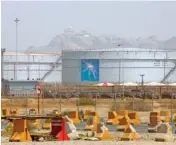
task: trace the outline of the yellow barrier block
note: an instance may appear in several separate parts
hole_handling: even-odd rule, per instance
[[[94,111],[93,111],[89,113],[89,116],[86,124],[84,130],[91,131],[96,130],[96,127],[99,122],[100,124],[100,120],[98,116],[98,113]]]
[[[45,121],[42,128],[45,129],[51,129],[51,119],[45,119]]]
[[[86,110],[84,116],[83,120],[86,121],[87,121],[88,117],[90,112],[92,112],[92,110]]]
[[[119,119],[119,123],[117,127],[117,131],[125,131],[129,125],[130,124],[130,120],[128,116],[129,115],[125,115],[122,119]]]
[[[8,116],[9,114],[9,110],[5,108],[2,108],[1,111],[2,116]]]
[[[128,126],[124,132],[121,138],[121,141],[129,141],[136,140],[140,139],[140,136],[139,135],[133,127],[132,125],[128,125]]]
[[[122,119],[125,115],[128,115],[128,110],[120,110],[118,113],[117,111],[118,119]]]
[[[101,122],[100,121],[100,120],[98,112],[93,111],[89,113],[89,115],[94,117],[94,120],[96,124]]]
[[[29,131],[34,130],[32,129],[37,129],[41,128],[41,124],[40,119],[36,119],[32,120],[27,120],[27,126]],[[35,115],[33,116],[37,115],[37,113],[36,109],[31,109],[30,108],[29,113],[30,116]]]
[[[13,116],[19,115],[19,109],[15,108],[9,110],[9,115],[15,115]]]
[[[70,111],[69,113],[68,111],[68,116],[71,120],[72,118],[73,123],[75,124],[79,124],[80,122],[79,116],[77,111]]]
[[[27,123],[26,119],[17,119],[15,120],[14,121],[14,130],[12,135],[9,141],[12,142],[21,142],[32,141],[31,137],[28,131],[27,124]]]
[[[100,123],[96,125],[96,136],[94,136],[100,140],[109,140],[113,138],[111,137],[109,132],[107,128],[101,124]]]
[[[162,110],[161,112],[160,110],[160,118],[162,122],[169,123],[170,121],[171,115],[170,117],[170,113],[171,112]]]
[[[115,125],[119,123],[118,118],[118,116],[116,112],[115,111],[111,111],[109,112],[108,113],[108,119],[106,123],[106,124]]]
[[[139,116],[139,113],[137,112],[131,112],[133,113],[128,113],[129,118],[130,120],[130,124],[133,125],[140,125],[141,123]]]
[[[160,112],[150,112],[150,117],[148,127],[148,132],[156,132],[157,131],[157,127],[161,121],[160,118]]]

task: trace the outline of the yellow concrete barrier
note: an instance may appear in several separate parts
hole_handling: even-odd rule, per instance
[[[108,129],[109,128],[107,128],[103,125],[100,123],[99,122],[96,126],[96,133],[95,137],[99,139],[100,140],[109,140],[113,138],[111,137],[109,132]]]
[[[2,116],[8,116],[9,114],[9,110],[5,108],[2,108],[1,111]]]
[[[139,113],[137,112],[130,112],[132,113],[128,113],[129,118],[130,120],[130,124],[133,125],[140,125],[141,123],[139,116]]]
[[[160,113],[160,117],[161,121],[166,123],[170,122],[171,116],[170,117],[170,112],[168,111],[161,110]]]
[[[148,132],[156,132],[157,131],[157,127],[161,124],[160,116],[160,112],[150,112],[150,115],[148,127]]]
[[[51,129],[51,119],[45,119],[44,123],[42,127],[44,129]]]
[[[116,112],[114,111],[109,111],[108,114],[108,119],[106,123],[107,124],[111,125],[115,125],[119,123],[118,118],[118,116]]]
[[[21,142],[32,141],[31,137],[28,131],[27,124],[27,123],[26,119],[17,119],[15,120],[14,121],[14,128],[13,133],[9,141],[12,142]]]
[[[121,141],[128,141],[139,140],[140,138],[140,136],[139,135],[133,127],[132,125],[128,124],[128,125],[123,134],[121,138]]]
[[[27,120],[27,126],[29,131],[32,131],[34,129],[38,129],[42,127],[40,120],[41,119],[37,119],[33,120]],[[33,116],[37,115],[37,113],[36,109],[30,109],[29,111],[29,115],[31,116],[35,115]]]
[[[93,111],[94,112],[90,112],[89,115],[87,122],[85,126],[84,130],[91,131],[95,130],[98,123],[100,123],[100,119],[99,118],[98,113]]]
[[[120,110],[118,113],[117,111],[118,119],[120,119],[124,118],[125,115],[128,115],[128,110]]]
[[[19,115],[19,109],[15,108],[9,110],[9,115],[15,115],[13,116]]]
[[[87,121],[88,117],[90,112],[92,112],[92,110],[85,110],[85,112],[83,120],[86,121]]]
[[[119,123],[117,127],[117,131],[125,131],[129,125],[130,124],[130,120],[128,116],[129,115],[125,115],[122,119],[119,119]]]
[[[79,124],[80,122],[79,116],[77,111],[70,111],[69,113],[68,111],[68,116],[71,120],[72,118],[73,123],[75,124]]]

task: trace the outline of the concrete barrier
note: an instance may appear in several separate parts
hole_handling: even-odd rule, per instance
[[[129,115],[125,115],[122,119],[119,119],[119,123],[117,127],[117,131],[125,131],[129,125],[130,124],[130,120],[128,116]]]
[[[132,113],[128,113],[129,118],[130,120],[130,124],[133,125],[140,125],[141,123],[139,116],[139,113],[137,112],[130,112]]]
[[[71,120],[72,118],[73,123],[78,124],[80,123],[80,118],[79,120],[78,112],[76,111],[70,111],[69,113],[68,111],[68,116]]]
[[[99,122],[96,126],[96,129],[95,138],[98,138],[100,140],[109,140],[113,138],[111,137],[107,127],[104,127],[106,126],[100,123]]]
[[[118,116],[116,112],[114,111],[109,111],[108,114],[108,119],[106,123],[106,124],[111,125],[115,125],[119,123],[118,118]]]
[[[155,141],[165,142],[172,141],[170,142],[174,141],[174,137],[172,133],[172,128],[170,124],[168,123],[163,123],[159,125],[157,129],[157,134],[155,136]]]
[[[122,119],[125,115],[128,115],[128,110],[120,110],[118,113],[117,111],[118,119]]]
[[[148,125],[148,132],[157,132],[157,130],[158,126],[162,123],[160,119],[160,112],[150,112],[150,121]]]
[[[85,112],[83,120],[86,121],[87,121],[88,117],[91,111],[92,113],[92,110],[85,110]]]
[[[14,129],[12,135],[9,140],[11,142],[21,142],[32,141],[32,139],[28,131],[27,124],[27,123],[26,119],[15,119],[14,122]]]
[[[171,116],[170,117],[170,112],[169,111],[161,110],[160,113],[160,117],[161,121],[166,123],[170,122]]]
[[[140,138],[139,134],[138,134],[132,125],[128,124],[128,125],[123,134],[121,138],[121,141],[126,141],[139,140]]]

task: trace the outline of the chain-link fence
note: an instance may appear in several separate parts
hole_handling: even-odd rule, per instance
[[[20,96],[2,96],[2,108],[19,108],[22,115],[23,114],[29,114],[29,110],[33,108],[40,110],[40,114],[45,114],[49,113],[54,110],[58,110],[63,112],[72,110],[77,111],[93,110],[98,112],[101,117],[107,117],[108,111],[118,111],[122,110],[137,111],[143,114],[148,113],[152,111],[157,111],[166,110],[170,111],[173,120],[176,115],[176,99],[174,95],[172,95],[176,90],[176,88],[172,87],[155,88],[145,88],[145,90],[151,91],[154,89],[153,94],[141,92],[140,86],[139,88],[133,87],[126,87],[122,93],[121,87],[102,87],[84,86],[68,85],[64,87],[56,84],[52,85],[48,85],[42,86],[42,93],[38,99],[38,97],[28,93],[20,94]],[[164,92],[166,97],[161,96]],[[155,97],[160,93],[159,97]],[[39,104],[38,102],[39,99]]]

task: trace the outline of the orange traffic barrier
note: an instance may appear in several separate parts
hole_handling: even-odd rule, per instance
[[[71,120],[72,118],[73,123],[77,124],[81,123],[80,122],[79,116],[77,111],[70,111],[69,113],[68,111],[68,116]]]
[[[163,110],[161,111],[160,112],[160,117],[161,121],[166,123],[170,122],[171,117],[169,111],[165,111]]]
[[[108,119],[106,123],[107,124],[114,125],[119,123],[118,118],[118,116],[116,112],[115,111],[111,111],[109,112],[108,113]]]
[[[128,113],[129,118],[130,120],[130,124],[133,125],[140,125],[141,123],[139,116],[139,113],[137,112],[131,112],[133,113]]]
[[[21,142],[32,141],[32,139],[28,131],[27,124],[27,123],[26,119],[15,119],[14,122],[14,128],[13,133],[9,141],[12,142]]]

